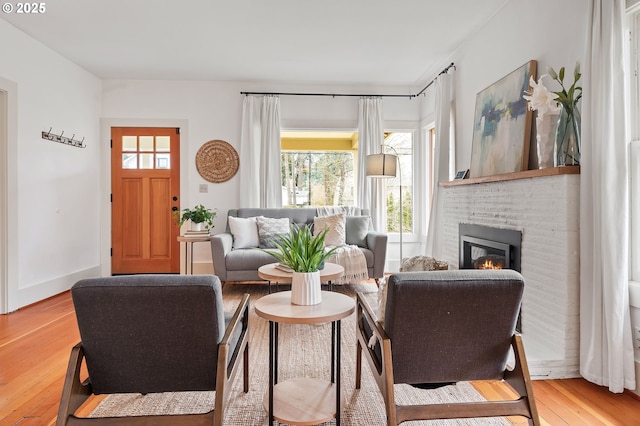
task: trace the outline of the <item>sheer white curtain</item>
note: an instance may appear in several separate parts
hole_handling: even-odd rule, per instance
[[[628,210],[629,206],[628,191],[627,147],[625,129],[623,57],[623,27],[624,0],[591,0],[588,13],[587,43],[583,71],[581,188],[580,197],[580,373],[588,380],[607,387],[613,392],[621,392],[626,388],[635,389],[634,356],[630,319],[628,291]]]
[[[282,207],[281,177],[280,138],[280,105],[278,96],[256,96],[250,95],[244,98],[243,103],[240,153],[240,207]]]
[[[386,205],[384,198],[384,183],[382,179],[366,178],[366,161],[367,155],[379,153],[384,140],[383,107],[381,97],[372,97],[370,98],[360,98],[359,103],[358,126],[359,137],[358,148],[358,186],[357,207],[369,209],[374,229],[385,233],[387,228]]]
[[[442,259],[441,229],[443,221],[439,199],[439,183],[443,181],[450,181],[455,170],[455,145],[453,104],[454,98],[454,76],[452,68],[448,73],[442,74],[437,77],[436,83],[436,119],[435,128],[434,169],[433,173],[434,177],[432,192],[432,200],[429,219],[426,248],[426,254],[437,259]]]

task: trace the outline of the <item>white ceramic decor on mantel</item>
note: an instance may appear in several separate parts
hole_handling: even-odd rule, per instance
[[[554,158],[555,136],[559,116],[559,112],[547,111],[541,120],[539,114],[536,118],[536,144],[538,164],[539,169],[554,167]]]
[[[316,271],[314,272],[293,272],[292,275],[291,300],[292,303],[298,305],[313,305],[321,303],[322,299],[321,294],[320,271]]]

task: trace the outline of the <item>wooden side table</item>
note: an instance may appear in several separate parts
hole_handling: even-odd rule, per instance
[[[193,244],[199,242],[210,242],[210,236],[198,236],[194,237],[181,235],[177,237],[177,241],[185,243],[185,275],[193,275]],[[188,267],[190,259],[190,270]],[[190,254],[189,251],[189,247],[190,249]]]
[[[290,284],[292,281],[292,273],[276,268],[277,263],[273,263],[264,265],[258,268],[258,276],[262,279],[268,281],[269,287],[269,293],[271,293],[271,283],[282,284]],[[325,267],[320,272],[320,278],[321,282],[328,283],[330,290],[332,281],[336,280],[344,274],[344,268],[340,265],[332,263],[325,263]]]
[[[275,420],[285,423],[299,425],[309,425],[321,423],[336,418],[336,425],[340,424],[341,410],[344,404],[344,398],[341,394],[341,320],[355,312],[355,301],[350,297],[337,292],[322,291],[322,303],[314,305],[295,305],[291,303],[291,291],[286,291],[265,295],[254,304],[257,315],[269,321],[269,388],[263,404],[269,415],[269,425]],[[295,378],[278,383],[278,324],[323,324],[331,322],[331,382],[315,378]]]

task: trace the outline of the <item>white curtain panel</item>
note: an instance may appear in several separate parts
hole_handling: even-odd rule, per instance
[[[280,114],[280,101],[279,97],[273,96],[265,96],[263,99],[263,104],[261,121],[262,125],[262,130],[261,147],[262,145],[261,172],[262,183],[261,190],[261,207],[273,208],[274,207],[282,207],[281,155]]]
[[[381,97],[364,97],[359,100],[358,129],[359,134],[358,151],[358,183],[357,206],[361,208],[369,209],[374,229],[385,233],[387,228],[386,203],[384,196],[384,179],[366,178],[366,161],[367,155],[381,152],[381,147],[384,141],[383,106]]]
[[[243,103],[241,137],[239,178],[240,182],[240,207],[282,207],[280,143],[280,107],[279,98],[275,96],[259,96],[249,95],[244,98]]]
[[[613,392],[622,392],[624,388],[635,389],[634,356],[630,319],[628,289],[628,256],[629,214],[627,148],[624,102],[625,94],[623,66],[623,26],[624,0],[590,0],[585,59],[583,63],[582,142],[580,209],[580,370],[582,377],[599,385],[607,386]]]
[[[449,73],[439,75],[436,81],[436,110],[434,162],[432,197],[426,245],[426,254],[437,259],[442,259],[442,245],[441,241],[443,220],[441,203],[439,201],[439,183],[443,181],[450,181],[455,170],[455,146],[453,102],[454,98],[454,71],[450,69]]]

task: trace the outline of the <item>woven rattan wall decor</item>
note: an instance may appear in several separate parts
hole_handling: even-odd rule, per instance
[[[211,140],[201,146],[196,155],[196,167],[199,174],[206,180],[213,183],[222,183],[232,178],[237,172],[239,165],[239,157],[237,152],[228,142],[221,140]]]

